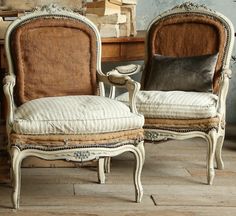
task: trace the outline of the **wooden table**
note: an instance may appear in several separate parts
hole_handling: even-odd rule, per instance
[[[144,45],[145,39],[145,31],[138,31],[138,32],[137,36],[133,37],[129,37],[111,38],[102,38],[102,61],[104,62],[117,61],[129,61],[142,60],[144,59],[145,49]]]

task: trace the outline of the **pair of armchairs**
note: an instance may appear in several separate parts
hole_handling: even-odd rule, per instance
[[[230,76],[229,61],[233,43],[233,28],[231,23],[223,16],[210,10],[187,3],[173,9],[161,15],[151,23],[147,34],[145,66],[142,77],[142,91],[139,92],[140,84],[134,81],[128,76],[141,70],[141,66],[119,67],[106,75],[101,72],[101,42],[98,30],[89,20],[84,17],[53,5],[43,7],[14,21],[7,30],[5,41],[5,47],[9,67],[9,71],[4,80],[4,91],[8,102],[7,129],[12,168],[11,170],[13,189],[12,199],[14,208],[19,208],[21,178],[20,171],[21,161],[28,156],[34,156],[48,160],[62,159],[79,162],[90,160],[98,160],[98,178],[101,184],[105,182],[104,166],[107,171],[109,167],[109,158],[127,151],[134,153],[136,163],[134,174],[134,184],[137,203],[141,201],[143,193],[141,182],[141,173],[145,155],[143,139],[154,141],[166,139],[183,139],[198,136],[205,138],[208,142],[208,183],[212,183],[214,175],[213,164],[215,149],[218,168],[223,168],[223,163],[221,159],[221,150],[224,136],[225,102],[228,86],[228,77]],[[157,73],[152,68],[157,67],[155,59],[170,63],[174,57],[200,56],[208,55],[206,66],[213,61],[217,62],[216,71],[213,67],[210,79],[214,76],[212,92],[176,91],[158,90],[155,82],[161,80],[162,76],[155,80]],[[126,88],[129,92],[114,99],[114,91],[106,98],[104,85],[110,85],[115,92],[115,87]],[[175,84],[179,82],[169,83],[170,88]],[[178,73],[172,81],[178,80]],[[136,104],[139,111],[142,115],[137,113]],[[201,58],[194,61],[201,62]],[[167,58],[163,56],[173,56]]]

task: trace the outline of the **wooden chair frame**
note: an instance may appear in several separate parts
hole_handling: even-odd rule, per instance
[[[229,84],[229,80],[231,77],[231,71],[229,66],[234,43],[234,28],[230,20],[220,13],[208,8],[204,5],[201,5],[189,2],[188,1],[169,10],[156,17],[150,24],[147,30],[146,40],[145,42],[146,46],[145,59],[143,66],[131,65],[121,68],[118,67],[111,72],[113,74],[121,74],[132,75],[144,71],[146,65],[148,61],[148,42],[150,30],[153,24],[157,23],[166,17],[176,15],[193,14],[197,14],[210,16],[214,19],[218,20],[224,27],[227,35],[226,42],[223,59],[223,65],[221,73],[220,88],[218,93],[219,101],[217,105],[217,116],[220,120],[219,122],[218,129],[211,129],[210,131],[206,132],[198,130],[194,131],[186,132],[182,132],[169,130],[155,129],[151,129],[144,126],[145,132],[145,140],[149,142],[154,142],[166,140],[170,139],[183,140],[198,137],[202,138],[207,141],[208,146],[207,157],[207,182],[211,185],[213,181],[215,175],[214,164],[214,159],[216,159],[216,164],[218,169],[224,169],[224,164],[222,158],[222,150],[225,134],[225,126],[226,104],[226,97],[228,92]],[[115,94],[115,88],[111,88],[111,94],[114,98]],[[106,164],[107,165],[105,170],[109,172],[109,159]],[[119,70],[122,69],[122,72]]]
[[[8,147],[11,158],[11,172],[13,189],[12,200],[14,208],[18,209],[20,200],[21,174],[21,163],[24,158],[32,156],[47,160],[56,160],[61,159],[69,161],[80,162],[92,160],[98,160],[98,178],[100,183],[105,183],[104,166],[104,158],[118,155],[125,152],[130,152],[134,154],[136,163],[135,162],[134,176],[135,196],[136,202],[141,202],[143,194],[143,190],[141,182],[141,173],[144,160],[144,154],[143,139],[135,140],[124,142],[124,141],[112,146],[108,144],[94,147],[93,145],[83,146],[75,148],[55,149],[50,149],[46,150],[34,148],[29,148],[21,149],[17,143],[10,143],[10,139],[8,139]],[[77,20],[86,24],[95,32],[97,41],[97,75],[99,83],[100,96],[105,97],[104,84],[110,85],[114,85],[118,87],[125,88],[130,92],[130,104],[131,112],[136,113],[135,98],[140,86],[140,84],[134,81],[127,76],[107,76],[102,73],[101,66],[101,41],[99,33],[95,25],[85,17],[65,9],[61,8],[53,4],[51,5],[36,9],[33,13],[26,14],[14,21],[9,27],[6,34],[5,47],[8,64],[8,73],[4,80],[4,91],[7,101],[8,108],[6,125],[8,137],[9,138],[12,131],[12,127],[14,120],[14,114],[17,107],[14,101],[13,92],[16,79],[13,66],[12,55],[10,51],[10,46],[11,34],[14,30],[16,28],[22,24],[31,20],[44,17],[63,18],[68,18]]]

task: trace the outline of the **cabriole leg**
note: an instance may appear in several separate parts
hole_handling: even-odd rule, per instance
[[[224,169],[224,164],[222,158],[222,149],[224,141],[224,137],[226,136],[223,135],[221,136],[217,139],[216,154],[215,152],[216,162],[217,169],[221,169],[220,170]]]
[[[209,132],[208,147],[207,164],[207,181],[209,185],[212,185],[213,183],[214,178],[215,174],[214,165],[214,158],[216,149],[217,139],[217,133],[215,129]]]
[[[145,154],[143,146],[143,142],[144,141],[140,142],[134,154],[135,156],[136,161],[135,165],[134,176],[135,194],[135,199],[137,203],[140,203],[142,199],[143,195],[143,188],[141,182],[141,175],[142,169],[144,162],[144,154]]]
[[[110,173],[111,159],[111,157],[105,157],[105,164],[104,162],[105,168],[104,166],[105,170],[105,173]]]
[[[20,156],[20,150],[14,147],[11,150],[11,154],[12,162],[11,160],[12,172],[12,181],[13,185],[12,200],[13,206],[16,210],[17,209],[19,208],[20,198],[21,179],[21,160],[19,156]]]
[[[105,179],[104,164],[104,158],[100,158],[98,161],[98,179],[100,184],[104,184],[105,183]]]

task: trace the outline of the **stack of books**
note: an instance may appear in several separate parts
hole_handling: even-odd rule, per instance
[[[87,9],[86,14],[87,18],[91,20],[98,28],[102,37],[111,37],[134,36],[137,34],[136,27],[136,10],[137,0],[95,0],[87,3]]]

